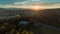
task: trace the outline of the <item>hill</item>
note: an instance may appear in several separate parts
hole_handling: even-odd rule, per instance
[[[40,10],[36,11],[28,9],[19,9],[11,8],[13,9],[9,8],[11,9],[6,9],[0,8],[0,17],[3,16],[13,16],[17,14],[22,15],[31,15],[37,18],[34,19],[38,18],[36,19],[45,24],[46,24],[56,27],[60,28],[60,8],[56,9],[50,9]]]

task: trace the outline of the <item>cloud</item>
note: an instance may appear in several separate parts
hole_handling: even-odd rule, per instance
[[[7,5],[3,6],[0,6],[0,8],[27,8],[25,9],[29,8],[28,9],[33,7],[30,6],[32,5]],[[60,4],[51,4],[53,5],[49,4],[51,5],[40,5],[40,8],[47,9],[49,9],[60,8]]]
[[[41,1],[39,0],[29,0],[32,1]]]
[[[40,3],[40,0],[25,0],[27,1],[18,2],[14,2],[13,5],[7,5],[1,6],[0,4],[0,8],[28,8],[26,9],[31,8],[31,5],[34,4],[39,4],[41,8],[45,9],[49,9],[60,8],[60,3],[55,3],[57,4],[53,3],[52,4],[50,3]]]
[[[17,2],[13,3],[16,5],[21,4],[19,5],[23,4],[26,4],[30,1],[24,1],[22,2]]]
[[[40,0],[25,0],[27,1],[17,2],[13,3],[17,5],[18,4],[33,4],[40,3]]]
[[[60,8],[60,3],[55,3],[57,4],[48,4],[44,5],[46,4],[42,5],[43,8],[49,9]]]

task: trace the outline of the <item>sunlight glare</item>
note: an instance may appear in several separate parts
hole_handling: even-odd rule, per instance
[[[34,6],[31,8],[34,10],[40,10],[40,6],[36,6],[38,5]]]

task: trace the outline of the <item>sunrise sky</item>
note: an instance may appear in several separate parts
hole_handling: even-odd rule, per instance
[[[0,0],[0,8],[30,8],[34,6],[35,5],[39,5],[40,8],[49,9],[56,8],[60,8],[60,0]]]

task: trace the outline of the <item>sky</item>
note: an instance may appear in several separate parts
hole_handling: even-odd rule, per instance
[[[0,0],[0,8],[31,8],[29,7],[33,4],[39,4],[41,8],[48,8],[46,9],[51,8],[60,8],[60,0]]]

